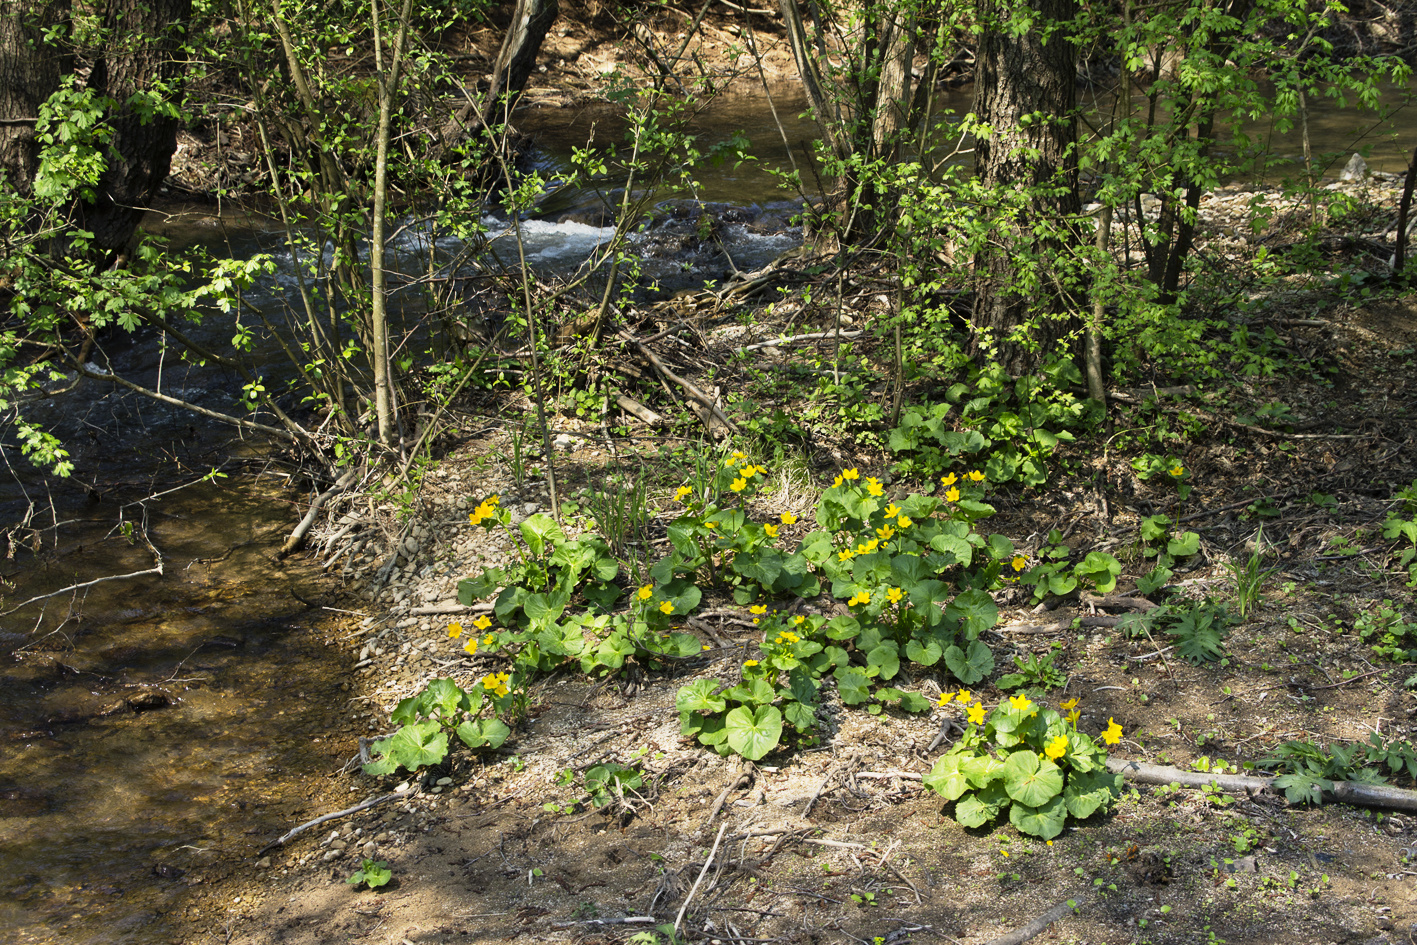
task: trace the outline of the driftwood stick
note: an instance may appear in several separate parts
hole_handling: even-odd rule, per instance
[[[1274,787],[1273,778],[1191,772],[1172,767],[1155,765],[1118,758],[1108,758],[1106,764],[1109,771],[1141,783],[1163,785],[1177,783],[1184,787],[1200,788],[1213,784],[1222,789],[1231,792],[1257,793],[1262,792],[1283,793]],[[1334,801],[1362,807],[1417,811],[1417,792],[1386,785],[1341,781],[1335,781],[1332,796]]]
[[[316,818],[294,828],[256,853],[256,857],[260,857],[270,850],[282,845],[294,837],[306,830],[332,820],[341,818],[367,809],[405,795],[396,793],[391,793],[379,797],[370,799],[352,807]]]
[[[781,338],[747,345],[736,349],[735,354],[741,354],[755,350],[772,347],[779,347],[801,342],[820,340],[837,337],[834,332],[816,332]],[[862,330],[842,331],[840,337],[845,338],[855,338],[863,334]]]
[[[355,476],[355,470],[350,470],[343,475],[331,488],[316,496],[303,518],[287,538],[277,553],[277,559],[283,559],[301,548],[321,509],[330,498],[344,491]]]
[[[990,940],[986,945],[1020,945],[1041,933],[1050,925],[1072,912],[1075,907],[1073,901],[1069,900],[1057,904],[1026,925],[1014,931]]]
[[[721,826],[717,834],[715,842],[708,855],[702,869],[678,913],[674,925],[674,931],[676,935],[680,930],[684,916],[702,881],[712,864],[724,834],[730,824],[726,821]]]
[[[650,364],[661,377],[673,382],[680,387],[706,410],[711,421],[715,420],[733,433],[739,432],[735,424],[725,416],[713,401],[691,382],[679,376],[660,360],[656,354],[644,344],[626,332],[622,331],[620,337],[635,348]],[[707,423],[712,432],[712,423]]]
[[[107,581],[124,580],[149,575],[161,575],[165,572],[161,558],[153,568],[119,575],[111,575],[80,583],[74,584],[53,592],[33,597],[0,614],[0,617],[7,616],[33,603],[87,588]]]

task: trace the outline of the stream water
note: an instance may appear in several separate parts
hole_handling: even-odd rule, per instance
[[[47,417],[74,452],[78,473],[68,481],[45,484],[19,470],[0,489],[0,513],[11,523],[35,508],[65,523],[40,550],[14,546],[4,566],[4,611],[29,598],[95,579],[153,568],[153,550],[126,539],[118,524],[145,516],[151,541],[162,556],[164,574],[94,584],[0,616],[0,864],[0,942],[144,943],[169,940],[173,917],[193,909],[185,896],[249,859],[266,841],[330,807],[311,803],[311,787],[339,768],[353,751],[343,680],[349,660],[329,644],[353,619],[302,604],[322,596],[319,575],[306,563],[275,564],[273,551],[296,517],[297,496],[246,472],[130,504],[194,479],[243,447],[227,434],[177,410],[98,389],[89,399],[54,405]],[[663,251],[651,275],[682,286],[762,264],[800,239],[788,221],[794,205],[769,171],[798,162],[806,178],[804,143],[816,139],[816,128],[801,119],[803,99],[783,88],[774,100],[783,131],[761,96],[727,96],[699,126],[705,138],[741,129],[751,138],[757,161],[702,168],[693,200],[707,202],[723,224],[719,249]],[[530,259],[539,265],[572,266],[609,235],[608,219],[594,219],[608,195],[578,194],[522,226]],[[213,369],[192,370],[142,336],[110,349],[113,367],[219,409],[230,410],[240,382]],[[534,134],[549,176],[566,170],[571,147],[618,137],[621,126],[608,110],[528,110],[521,126]],[[1322,102],[1310,119],[1313,150],[1347,156],[1365,121]],[[1417,121],[1408,109],[1364,140],[1378,144],[1368,163],[1377,170],[1402,170]],[[238,251],[279,250],[278,241],[259,226],[235,226]],[[281,273],[250,298],[277,307],[291,281],[288,256]],[[678,203],[661,207],[660,235],[695,215]],[[970,106],[965,92],[943,103],[959,112]],[[186,238],[217,238],[217,227],[188,231]],[[1292,134],[1278,150],[1299,153]]]

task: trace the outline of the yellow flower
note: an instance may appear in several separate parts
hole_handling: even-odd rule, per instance
[[[1079,701],[1076,697],[1060,704],[1060,708],[1067,710],[1072,710],[1077,706]]]
[[[780,520],[783,525],[790,525],[794,524],[798,521],[798,517],[789,512],[783,512],[780,516]]]
[[[958,488],[952,486],[946,491],[945,496],[946,500],[950,502],[955,502],[959,500],[961,494]]]
[[[942,706],[948,705],[954,698],[954,694],[950,692],[942,692],[937,702],[937,705]]]
[[[845,549],[838,552],[838,559],[843,562],[848,561],[854,556],[854,552],[849,549]]]
[[[470,655],[475,655],[478,648],[478,641],[474,638],[467,641],[464,646],[464,651]]]
[[[759,665],[759,661],[755,660],[746,660],[743,664],[744,667],[747,668],[753,667]]]
[[[740,492],[744,490],[747,484],[746,478],[739,477],[731,482],[730,487],[734,492]]]
[[[485,615],[481,615],[473,624],[475,628],[481,631],[485,631],[492,625],[492,621]]]
[[[973,701],[973,696],[972,691],[962,688],[957,691],[956,699],[961,703],[966,704]]]
[[[882,486],[876,478],[872,477],[867,479],[867,488],[869,495],[877,497],[882,496],[884,491]]]
[[[967,713],[968,719],[972,724],[979,725],[983,724],[986,713],[982,703],[976,703],[970,707]]]
[[[668,615],[673,613],[674,607],[670,601],[663,601],[658,609],[664,614]]]
[[[857,593],[858,602],[864,605],[871,603],[871,596],[868,591],[863,590]]]
[[[1114,719],[1109,717],[1109,727],[1102,733],[1101,737],[1105,744],[1109,745],[1113,745],[1119,742],[1122,735],[1122,727],[1116,723]]]
[[[1179,478],[1184,474],[1184,467],[1178,463],[1177,465],[1168,470],[1168,471],[1171,476]]]
[[[898,517],[897,522],[899,528],[904,529],[910,528],[913,524],[913,520],[908,516],[903,514]]]
[[[941,478],[942,485],[950,486],[958,481],[957,475],[953,473],[949,473]]]
[[[1080,710],[1074,709],[1065,714],[1065,718],[1075,727],[1080,716]]]
[[[674,497],[676,501],[682,501],[692,493],[692,489],[686,486],[682,486],[677,489]]]
[[[638,590],[637,595],[638,599],[642,601],[647,601],[652,597],[654,592],[652,585],[645,585]]]
[[[800,626],[805,622],[806,618],[802,615],[799,615],[794,618],[794,625]]]
[[[725,461],[725,466],[728,468],[733,468],[736,466],[737,460],[735,456],[729,456]]]
[[[1011,564],[1012,568],[1016,571],[1022,571],[1027,565],[1027,559],[1022,556],[1016,556],[1012,559]]]
[[[490,633],[483,637],[482,642],[482,646],[490,646],[494,644],[496,640],[495,635]]]
[[[704,522],[704,527],[709,529],[713,529],[717,527],[717,522],[709,521]]]
[[[483,504],[490,508],[496,508],[499,504],[499,496],[496,494],[491,494],[484,500]]]
[[[455,621],[450,623],[448,627],[449,637],[456,639],[462,634],[463,628],[460,622]]]
[[[485,517],[483,508],[480,505],[477,509],[469,513],[469,521],[473,526],[480,524],[483,518]]]
[[[985,477],[983,473],[977,470],[967,473],[967,478],[976,483],[984,481]]]
[[[754,605],[750,607],[750,613],[757,615],[761,615],[766,613],[766,605]]]
[[[854,467],[843,471],[841,475],[844,480],[850,481],[859,479],[859,471]]]
[[[837,475],[834,479],[832,483],[832,487],[840,487],[843,483],[843,479],[841,475]]]
[[[763,527],[765,533],[768,537],[773,538],[777,537],[779,527],[770,523],[766,523]]]
[[[887,594],[888,600],[892,603],[899,603],[904,596],[902,590],[897,587],[892,587],[888,589]]]
[[[890,519],[894,518],[902,512],[894,503],[890,503],[883,512],[885,519]]]
[[[1021,693],[1009,698],[1010,704],[1017,710],[1021,712],[1026,712],[1034,705],[1028,698],[1026,694]]]
[[[895,529],[888,524],[876,529],[876,534],[882,540],[888,540],[895,535]]]
[[[1047,757],[1055,761],[1062,757],[1067,751],[1068,739],[1066,735],[1060,734],[1045,746],[1045,753]]]

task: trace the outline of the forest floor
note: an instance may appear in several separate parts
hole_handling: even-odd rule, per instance
[[[183,916],[182,942],[308,945],[338,941],[417,945],[482,941],[624,942],[680,915],[686,940],[722,942],[989,942],[1069,899],[1077,908],[1040,934],[1038,941],[1085,943],[1407,942],[1416,931],[1417,816],[1333,806],[1295,807],[1270,794],[1247,796],[1127,784],[1115,812],[1073,826],[1048,845],[1008,827],[966,830],[919,780],[938,754],[927,751],[951,708],[920,716],[849,709],[828,693],[822,746],[773,754],[750,767],[680,737],[674,692],[692,679],[726,674],[757,649],[750,621],[720,606],[710,654],[673,674],[639,672],[600,681],[562,671],[534,685],[530,715],[498,754],[459,753],[417,778],[376,781],[354,771],[311,786],[313,816],[395,790],[399,799],[309,831],[266,856],[208,871]],[[1095,734],[1115,718],[1126,734],[1112,755],[1202,771],[1257,762],[1287,740],[1339,743],[1411,738],[1417,709],[1406,665],[1379,658],[1354,625],[1389,600],[1413,623],[1412,593],[1378,530],[1396,492],[1417,479],[1417,299],[1385,297],[1350,303],[1308,290],[1271,306],[1246,324],[1255,335],[1270,331],[1258,374],[1216,392],[1147,399],[1148,391],[1119,392],[1107,431],[1057,454],[1054,479],[1041,488],[995,492],[989,528],[1036,552],[1056,528],[1075,556],[1108,548],[1124,562],[1120,594],[1152,568],[1136,540],[1141,517],[1164,512],[1201,536],[1200,551],[1177,570],[1178,593],[1235,605],[1228,563],[1247,560],[1263,524],[1262,558],[1273,573],[1248,618],[1230,630],[1223,661],[1194,666],[1116,630],[1074,626],[1096,609],[1076,597],[1042,617],[1023,593],[1000,592],[1001,627],[1050,623],[1042,632],[986,632],[1000,673],[1016,656],[1051,654],[1065,681],[1047,700],[1081,699],[1082,728]],[[391,707],[433,676],[450,674],[466,684],[499,665],[490,657],[465,658],[448,636],[457,580],[505,560],[511,550],[466,525],[466,502],[495,492],[522,514],[549,509],[545,479],[516,471],[510,436],[500,432],[456,444],[422,484],[417,549],[384,590],[376,620],[348,624],[355,716],[333,740],[345,758],[357,753],[357,736],[388,732]],[[768,437],[758,447],[776,485],[757,498],[764,516],[790,510],[809,520],[817,491],[846,465],[890,480],[887,452],[822,420],[823,406],[770,381],[816,370],[832,357],[831,341],[732,355],[743,344],[831,328],[831,307],[757,304],[698,315],[673,361],[679,371],[729,392],[752,391],[754,410],[820,420],[812,437],[778,453]],[[586,499],[643,479],[655,506],[680,483],[698,431],[679,438],[646,429],[612,441],[567,412],[552,424],[577,446],[556,456],[563,497],[582,506],[569,520],[587,529]],[[573,22],[547,41],[548,79],[528,99],[556,105],[589,91],[619,55],[607,33]],[[1170,483],[1137,477],[1135,430],[1170,442],[1195,489],[1183,503]],[[645,787],[597,810],[580,787],[587,768],[610,761],[639,769]],[[530,410],[524,399],[487,392],[464,404],[469,432]],[[394,880],[376,893],[344,883],[366,855],[389,863]],[[1212,264],[1226,267],[1253,249],[1242,237],[1210,246]],[[358,592],[383,558],[371,554],[352,568],[349,591]],[[1275,402],[1289,406],[1280,424],[1235,418]],[[930,697],[953,684],[944,676],[914,676],[907,685]],[[647,337],[682,317],[666,310],[636,326]],[[726,47],[735,36],[730,19],[716,15],[710,35]],[[930,492],[935,483],[893,479],[892,490]],[[1006,696],[988,681],[974,688],[987,705]],[[786,76],[792,69],[779,44],[766,57]],[[889,352],[865,346],[865,364],[889,363]],[[496,52],[492,30],[477,48]]]
[[[1417,816],[1339,806],[1288,806],[1283,799],[1128,784],[1115,812],[1073,826],[1049,845],[1012,829],[966,830],[919,780],[937,755],[926,750],[952,710],[871,715],[826,697],[824,743],[814,750],[777,752],[748,767],[680,737],[673,696],[685,682],[726,673],[757,649],[748,614],[723,601],[706,640],[716,649],[673,674],[641,672],[601,681],[562,671],[533,686],[531,715],[498,754],[453,753],[448,763],[397,785],[398,800],[305,833],[261,862],[209,880],[188,911],[190,942],[254,943],[532,941],[621,942],[684,913],[687,938],[728,942],[988,942],[1068,899],[1078,907],[1040,937],[1041,942],[1400,942],[1417,928],[1410,856],[1417,851]],[[1176,592],[1235,606],[1235,582],[1224,565],[1249,559],[1261,524],[1268,579],[1250,615],[1229,632],[1223,661],[1191,666],[1146,638],[1076,624],[1097,610],[1078,598],[1041,617],[1017,588],[998,592],[1002,628],[1047,624],[1039,631],[985,633],[1001,674],[1016,656],[1051,653],[1065,683],[1047,692],[1047,703],[1080,698],[1083,729],[1096,734],[1114,718],[1126,734],[1112,755],[1199,771],[1256,763],[1289,739],[1338,744],[1413,737],[1413,667],[1378,657],[1354,624],[1392,600],[1408,633],[1417,638],[1411,591],[1378,530],[1396,492],[1417,479],[1417,300],[1399,297],[1325,306],[1322,295],[1297,293],[1249,325],[1273,330],[1278,370],[1209,396],[1136,405],[1114,400],[1111,430],[1059,454],[1048,486],[994,492],[989,527],[1036,553],[1056,528],[1075,556],[1108,548],[1125,563],[1119,595],[1152,567],[1136,540],[1140,517],[1163,512],[1200,535],[1200,551],[1177,568]],[[456,447],[422,483],[419,548],[380,595],[380,612],[350,644],[359,711],[335,744],[353,756],[356,736],[388,732],[387,712],[429,678],[450,674],[466,685],[499,666],[494,657],[464,658],[445,628],[458,614],[455,581],[505,560],[511,551],[466,523],[467,504],[495,491],[520,516],[549,507],[545,479],[514,467],[510,438],[500,433]],[[831,303],[810,311],[755,306],[703,317],[674,362],[684,373],[769,398],[765,377],[808,368],[831,351],[770,346],[735,359],[741,345],[830,326]],[[573,446],[556,457],[569,528],[592,528],[586,502],[642,478],[657,508],[654,535],[674,514],[661,499],[683,481],[685,456],[653,431],[608,442],[568,413],[552,424]],[[775,485],[757,497],[756,518],[791,510],[809,520],[816,493],[843,466],[856,465],[900,491],[931,491],[935,484],[889,477],[890,456],[867,441],[823,435],[773,458],[771,440],[756,441]],[[1183,503],[1171,483],[1138,478],[1126,433],[1165,427],[1195,489]],[[587,803],[583,773],[608,761],[637,768],[646,786],[599,811]],[[316,814],[395,789],[356,773],[332,777]],[[528,409],[525,401],[486,391],[466,404],[471,428]],[[365,855],[388,862],[395,880],[377,893],[345,885]],[[1235,418],[1274,402],[1290,406],[1284,431]],[[906,685],[930,698],[954,684],[944,675],[916,674]],[[811,401],[759,402],[807,419]],[[1006,696],[987,681],[973,687],[987,705]],[[671,321],[642,323],[646,335]]]

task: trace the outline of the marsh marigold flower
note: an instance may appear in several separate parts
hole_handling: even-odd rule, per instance
[[[967,478],[976,483],[984,481],[985,476],[982,472],[975,470],[967,474]]]
[[[851,481],[859,479],[859,473],[857,468],[854,467],[849,469],[843,470],[842,474],[842,478],[847,481]]]
[[[1028,699],[1027,695],[1021,693],[1014,696],[1010,697],[1009,702],[1015,709],[1021,712],[1027,712],[1034,704]]]
[[[947,706],[953,699],[955,695],[951,692],[945,691],[947,692],[942,692],[937,701],[937,706]]]
[[[682,501],[692,493],[692,489],[686,486],[682,486],[677,489],[674,497],[676,501]]]
[[[454,621],[448,625],[449,637],[455,639],[459,637],[463,631],[463,628],[460,622]]]
[[[769,523],[768,523],[763,525],[764,532],[768,537],[773,538],[777,537],[779,526]]]
[[[866,482],[868,493],[872,496],[877,497],[882,496],[884,492],[883,488],[879,481],[873,477],[869,477]]]
[[[976,725],[982,725],[985,719],[986,713],[982,703],[976,703],[969,708],[967,712],[968,721]]]
[[[673,613],[674,607],[670,601],[663,601],[658,609],[664,614],[668,615]]]
[[[1068,739],[1066,735],[1061,734],[1057,736],[1045,746],[1045,753],[1048,758],[1056,761],[1066,753],[1068,744]]]
[[[941,477],[941,481],[942,485],[949,486],[954,485],[958,480],[956,473],[950,473]]]
[[[463,648],[466,653],[470,655],[475,655],[477,651],[479,644],[477,639],[473,638],[466,642]]]
[[[486,615],[482,615],[478,619],[474,621],[473,626],[480,631],[485,631],[492,625],[492,621]]]
[[[1115,719],[1109,717],[1109,724],[1107,729],[1102,733],[1101,737],[1105,744],[1109,745],[1114,745],[1120,741],[1122,734],[1122,729],[1120,725],[1115,722]]]
[[[909,529],[913,524],[913,520],[907,515],[902,514],[897,518],[897,523],[900,529]]]
[[[895,533],[895,529],[888,524],[876,529],[876,535],[882,540],[888,540],[893,537]]]
[[[794,524],[798,521],[798,517],[789,512],[783,512],[780,516],[781,525],[790,525]]]
[[[640,588],[637,593],[638,600],[647,601],[653,596],[653,585],[645,585]]]
[[[890,587],[887,592],[887,598],[892,603],[899,603],[902,599],[904,595],[901,589],[897,587]]]
[[[901,510],[893,503],[891,502],[883,512],[885,519],[891,519],[900,514]]]
[[[746,487],[748,481],[744,478],[740,477],[732,481],[730,485],[731,490],[735,492],[742,492]]]
[[[962,688],[957,691],[956,699],[962,704],[967,704],[973,701],[973,696],[972,691]]]
[[[766,605],[754,605],[750,607],[750,613],[757,615],[761,615],[766,613],[767,609]]]
[[[959,500],[961,494],[958,488],[952,486],[945,492],[945,499],[950,502],[955,502]]]
[[[1177,465],[1168,470],[1168,471],[1171,476],[1179,478],[1184,474],[1184,467],[1180,464]]]
[[[834,479],[832,483],[832,487],[840,487],[843,483],[843,478],[841,475],[837,475]]]
[[[1022,571],[1027,565],[1027,559],[1022,556],[1016,556],[1012,559],[1011,564],[1012,568],[1016,571]]]
[[[745,660],[743,664],[744,668],[750,668],[759,665],[759,661],[755,660]]]

